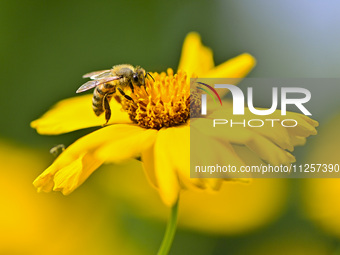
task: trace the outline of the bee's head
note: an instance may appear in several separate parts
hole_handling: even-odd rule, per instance
[[[144,69],[138,66],[137,65],[135,73],[133,73],[132,80],[133,85],[140,87],[140,86],[144,86],[145,84],[145,73],[146,73]]]

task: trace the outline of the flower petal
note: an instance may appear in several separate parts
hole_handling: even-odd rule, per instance
[[[239,116],[234,116],[232,111],[233,107],[229,102],[225,102],[225,106],[227,104],[230,106],[226,109],[220,110],[215,110],[209,117],[209,119],[216,119],[222,116],[233,116],[233,122],[241,122],[245,120],[255,119],[262,120],[264,124],[261,128],[257,128],[246,126],[246,128],[259,134],[265,137],[282,148],[283,149],[292,151],[294,150],[294,146],[291,141],[291,137],[287,129],[278,123],[277,121],[282,119],[284,117],[276,114],[275,117],[271,116],[270,115],[269,119],[275,119],[275,121],[265,121],[269,118],[266,116],[256,115],[256,117],[251,113],[247,107],[245,109],[245,115]]]
[[[146,174],[148,180],[153,187],[157,189],[158,187],[157,181],[155,173],[155,168],[154,149],[154,143],[153,145],[143,151],[142,152],[142,156],[143,168]]]
[[[195,176],[209,177],[209,172],[204,168],[207,166],[217,166],[215,165],[224,166],[235,166],[238,170],[242,166],[246,165],[243,161],[238,155],[235,151],[230,143],[226,140],[219,140],[212,137],[202,132],[193,125],[191,128],[191,163],[195,168],[198,167],[200,172],[195,173]],[[213,184],[213,180],[218,178],[228,180],[234,179],[235,180],[240,181],[244,181],[244,178],[252,176],[244,173],[242,180],[238,178],[240,178],[240,174],[230,173],[214,173],[213,178],[205,178],[204,181],[207,182],[208,186],[214,190],[220,189],[217,183]]]
[[[293,146],[301,146],[305,144],[306,142],[306,137],[295,136],[291,135],[290,137],[290,141]]]
[[[211,124],[211,120],[207,119],[199,119],[194,121],[191,121],[191,125],[198,127],[203,134],[211,137],[211,139],[217,138],[222,142],[229,142],[233,144],[242,145],[246,146],[253,151],[262,159],[273,165],[277,165],[290,163],[295,162],[295,157],[291,155],[291,154],[275,144],[273,142],[259,134],[242,126],[234,126],[226,130],[226,127],[215,127],[213,135],[209,132]]]
[[[118,124],[105,127],[89,134],[79,139],[67,148],[63,152],[53,163],[50,167],[45,170],[34,182],[34,184],[40,192],[41,191],[48,192],[52,190],[61,191],[65,194],[69,194],[86,180],[92,172],[98,168],[102,163],[103,165],[105,159],[98,158],[96,153],[99,149],[108,145],[119,139],[119,136],[115,136],[115,134],[124,134],[123,138],[137,133],[144,129],[137,126],[122,124]]]
[[[291,154],[283,149],[277,146],[266,138],[254,132],[249,132],[245,128],[243,131],[239,130],[234,132],[230,132],[228,135],[229,139],[234,135],[235,135],[233,139],[229,140],[236,144],[241,144],[245,145],[254,152],[262,159],[267,162],[273,165],[287,164],[295,162],[295,157]]]
[[[129,126],[125,128],[114,132],[117,133],[113,133],[117,138],[113,140],[109,143],[103,146],[96,152],[96,156],[106,162],[113,163],[121,163],[122,161],[140,156],[143,151],[146,150],[154,144],[158,131],[153,129],[144,129],[138,126]]]
[[[51,167],[50,167],[47,169],[40,175],[34,180],[33,184],[37,189],[38,192],[49,192],[53,189],[54,183],[53,179],[54,175],[54,171],[51,171]]]
[[[192,77],[193,72],[194,73],[199,76],[206,72],[214,67],[213,54],[211,49],[206,47],[202,45],[200,35],[195,32],[190,32],[186,37],[184,41],[180,60],[178,70],[183,70],[187,72],[188,78]]]
[[[104,125],[105,121],[104,116],[98,117],[94,114],[91,105],[92,99],[92,95],[84,95],[63,100],[57,103],[52,109],[47,112],[40,118],[31,122],[31,127],[36,129],[39,134],[55,135],[69,132],[85,128]],[[121,111],[121,105],[116,102],[116,100],[111,100],[110,104],[112,116],[108,124],[117,123],[132,123],[126,112]]]
[[[223,63],[208,71],[201,76],[204,78],[241,78],[246,76],[252,69],[256,64],[256,62],[255,58],[251,55],[247,53],[244,53],[227,61]]]
[[[276,110],[273,114],[269,115],[274,119],[281,119],[279,120],[288,119],[292,119],[297,121],[298,125],[294,127],[287,128],[288,131],[290,135],[296,136],[307,137],[311,135],[316,135],[317,133],[316,129],[315,129],[319,124],[318,122],[302,114],[293,112],[287,112],[285,116],[282,116],[280,110]]]
[[[65,150],[56,161],[39,176],[37,178],[33,183],[38,190],[38,192],[49,192],[53,189],[55,191],[61,191],[64,195],[68,195],[83,183],[95,169],[96,170],[103,162],[95,158],[89,153],[84,153],[78,157],[74,158]]]
[[[175,171],[171,161],[167,153],[168,151],[168,136],[166,135],[167,129],[161,129],[158,133],[155,145],[154,156],[155,154],[155,174],[157,181],[160,195],[163,201],[166,205],[171,206],[177,201],[180,189],[178,177]]]
[[[190,127],[188,125],[182,126],[170,128],[169,127],[163,136],[167,136],[167,145],[166,152],[173,167],[173,171],[175,171],[181,183],[187,187],[194,188],[196,187],[201,188],[205,188],[204,180],[200,178],[190,178]]]
[[[62,169],[60,169],[55,175],[54,180],[54,184],[53,191],[61,191],[64,195],[68,195],[72,192],[84,182],[103,162],[94,157],[91,153],[87,153],[71,163]]]
[[[299,113],[291,112],[287,112],[285,116],[281,115],[281,111],[277,110],[269,116],[253,115],[249,110],[249,108],[245,107],[245,114],[241,116],[233,115],[232,110],[232,105],[226,109],[220,110],[216,110],[207,117],[210,119],[217,119],[223,116],[233,116],[232,121],[241,123],[246,120],[256,119],[257,120],[262,120],[263,126],[259,127],[251,127],[246,124],[246,128],[253,132],[255,132],[268,139],[280,147],[285,150],[294,151],[294,146],[303,145],[306,141],[305,137],[316,134],[317,132],[315,128],[318,126],[318,122],[306,116]],[[287,122],[292,122],[288,120],[290,119],[295,120],[298,124],[294,127],[284,127],[281,122],[287,119]],[[234,129],[243,129],[242,125],[236,125],[231,128]],[[292,125],[295,123],[284,123],[284,125]],[[262,110],[262,108],[257,108],[258,110]],[[258,125],[260,123],[255,123]]]
[[[190,144],[192,145],[191,152],[191,164],[196,167],[199,166],[215,166],[216,164],[223,165],[226,160],[224,153],[224,146],[220,143],[213,139],[209,139],[209,137],[203,135],[199,135],[200,139],[195,141]],[[204,182],[204,188],[211,191],[215,191],[220,189],[223,179],[218,174],[214,176],[219,178],[201,178],[203,177],[207,177],[208,172],[200,173],[200,172],[196,175],[201,176],[200,180]],[[198,147],[194,142],[199,142]],[[192,136],[197,137],[194,133]],[[195,132],[192,129],[191,132]],[[205,145],[202,148],[201,145]]]

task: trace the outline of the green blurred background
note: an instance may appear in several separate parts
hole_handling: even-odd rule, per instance
[[[243,52],[250,52],[259,62],[249,77],[274,77],[339,78],[340,56],[340,1],[297,0],[273,1],[268,0],[210,1],[52,1],[12,1],[0,0],[0,66],[1,82],[0,107],[1,115],[0,136],[1,146],[0,254],[155,254],[163,235],[168,210],[161,202],[157,194],[147,183],[138,162],[129,162],[121,166],[104,166],[70,196],[65,197],[60,194],[37,194],[30,182],[54,160],[47,150],[59,143],[68,145],[91,129],[58,136],[39,136],[28,124],[61,99],[75,96],[75,90],[84,82],[80,76],[89,71],[107,69],[116,64],[125,63],[142,66],[148,71],[162,71],[169,67],[177,68],[183,40],[189,31],[200,32],[204,44],[213,49],[216,65]],[[338,244],[340,224],[337,220],[340,211],[337,199],[339,182],[325,183],[321,180],[312,184],[307,180],[262,180],[248,186],[233,184],[225,188],[224,197],[206,197],[206,201],[217,199],[209,208],[196,206],[202,203],[200,195],[184,197],[180,223],[171,254],[340,254],[340,248]],[[325,151],[320,141],[329,128],[339,124],[340,105],[338,99],[339,87],[329,92],[320,86],[319,111],[312,117],[321,121],[320,136],[310,139],[306,146],[297,150],[301,163]],[[337,137],[329,137],[324,147],[334,152],[334,161],[339,162],[340,151]],[[224,211],[226,216],[214,219],[214,211]],[[219,220],[224,221],[225,229],[217,228]],[[332,187],[330,194],[322,192],[325,187]],[[321,189],[320,193],[311,193],[315,186]],[[200,214],[190,224],[190,216]]]

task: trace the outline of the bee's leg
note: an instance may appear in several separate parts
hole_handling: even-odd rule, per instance
[[[107,125],[107,124],[110,119],[111,115],[111,111],[109,103],[109,98],[107,97],[111,95],[110,94],[106,94],[104,97],[104,105],[105,115],[106,123],[103,125]]]
[[[123,96],[127,99],[133,101],[133,100],[130,96],[126,95],[122,89],[118,87],[117,89],[118,89],[122,96]]]
[[[132,91],[133,94],[134,92],[134,87],[132,83],[130,81],[129,85]]]
[[[146,85],[144,83],[144,89],[147,95],[149,95],[146,89]]]

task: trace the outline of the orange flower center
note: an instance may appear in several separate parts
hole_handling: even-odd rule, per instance
[[[140,126],[146,128],[160,129],[163,127],[169,127],[179,125],[184,123],[190,118],[190,87],[187,81],[187,75],[183,70],[174,75],[173,70],[169,68],[166,73],[151,73],[154,79],[148,78],[145,82],[145,87],[135,87],[134,92],[129,95],[133,98],[133,101],[120,97],[120,100],[123,108],[129,115],[131,120]]]

